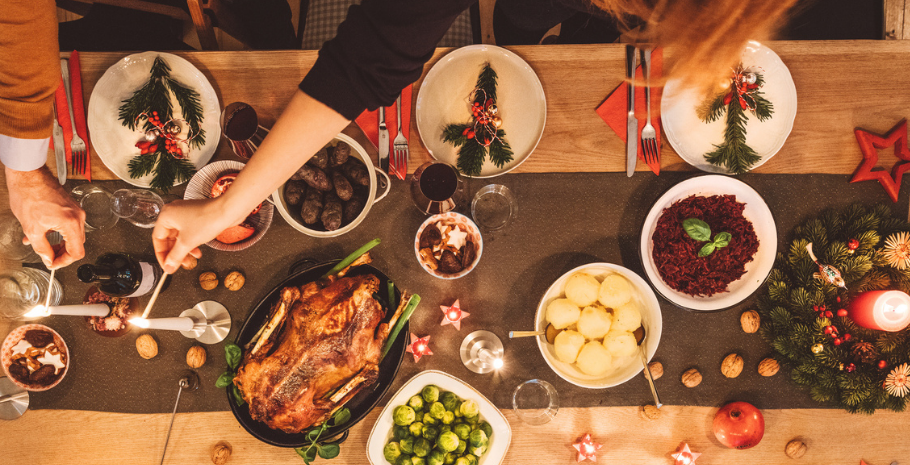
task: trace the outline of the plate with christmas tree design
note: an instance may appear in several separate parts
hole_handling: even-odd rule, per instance
[[[147,188],[152,186],[153,173],[132,179],[128,166],[131,160],[141,153],[136,144],[144,139],[145,131],[140,128],[131,130],[120,121],[120,106],[149,81],[151,68],[158,56],[170,67],[170,77],[182,85],[197,92],[201,109],[200,127],[204,132],[204,141],[200,147],[189,148],[186,144],[181,144],[189,162],[198,170],[212,158],[220,140],[221,132],[219,123],[220,109],[219,101],[214,89],[206,77],[190,62],[173,54],[158,52],[144,52],[124,57],[111,66],[97,82],[91,94],[87,115],[87,120],[92,146],[106,167],[121,179],[135,186]],[[183,118],[181,106],[171,92],[169,98],[174,111],[174,120]],[[190,180],[188,176],[186,180],[175,180],[174,186]],[[185,128],[178,138],[186,138]]]
[[[759,89],[773,107],[773,113],[769,119],[760,122],[747,108],[745,115],[746,144],[752,148],[760,158],[750,169],[754,169],[765,163],[779,151],[791,132],[797,109],[797,95],[795,85],[788,68],[774,51],[758,42],[750,41],[740,57],[744,68],[761,74],[765,84]],[[690,165],[707,172],[725,174],[733,174],[726,167],[710,164],[704,155],[715,150],[715,146],[723,143],[726,124],[726,113],[708,124],[700,118],[706,98],[697,88],[687,87],[679,80],[670,79],[666,84],[661,102],[661,120],[665,136],[675,151]]]

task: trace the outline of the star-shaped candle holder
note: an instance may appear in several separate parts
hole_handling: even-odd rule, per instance
[[[454,326],[456,330],[460,330],[461,320],[469,315],[469,313],[464,311],[460,308],[460,303],[458,299],[450,306],[439,306],[444,315],[441,325],[442,326],[450,324]]]
[[[888,194],[893,202],[897,202],[902,176],[910,167],[910,151],[908,143],[907,120],[899,122],[886,136],[880,136],[861,129],[855,129],[855,135],[863,155],[863,160],[860,166],[854,174],[850,182],[877,180]],[[895,156],[902,161],[894,165],[890,172],[883,170],[873,170],[878,162],[878,149],[883,149],[893,146]]]
[[[694,465],[696,464],[695,460],[702,454],[700,453],[692,452],[689,447],[688,443],[683,443],[682,447],[675,453],[671,454],[675,461],[674,465]]]
[[[581,462],[587,460],[591,460],[592,462],[596,462],[596,452],[604,446],[594,442],[590,434],[586,432],[577,443],[573,444],[573,446],[577,451],[577,462]]]
[[[429,344],[430,336],[418,337],[412,333],[410,335],[410,344],[407,346],[406,351],[413,354],[415,363],[419,361],[422,356],[427,355],[432,355],[433,353],[430,349]]]

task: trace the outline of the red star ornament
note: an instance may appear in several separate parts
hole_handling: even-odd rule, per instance
[[[454,326],[456,330],[460,330],[460,326],[461,320],[469,315],[469,313],[464,311],[460,308],[460,301],[456,300],[451,306],[440,306],[441,311],[444,313],[444,317],[441,323],[441,327],[450,324]]]
[[[581,462],[587,460],[591,460],[592,462],[596,462],[596,452],[604,446],[594,442],[590,434],[588,433],[581,437],[580,441],[574,444],[573,447],[578,451],[577,458],[577,462]]]
[[[691,451],[688,444],[684,443],[682,447],[675,453],[670,455],[675,459],[675,465],[695,465],[695,461],[702,453],[696,453]]]
[[[429,347],[430,335],[420,338],[418,338],[415,334],[411,333],[410,336],[410,344],[407,346],[406,351],[413,354],[415,363],[419,361],[422,356],[427,355],[432,355],[433,353]]]
[[[850,182],[877,180],[889,195],[893,202],[897,202],[902,176],[910,167],[910,163],[900,162],[894,165],[889,175],[885,170],[872,171],[878,161],[877,149],[882,149],[893,146],[895,156],[904,161],[910,161],[910,149],[908,149],[908,143],[907,120],[902,120],[885,136],[880,136],[861,129],[855,129],[855,134],[863,155],[863,160]]]

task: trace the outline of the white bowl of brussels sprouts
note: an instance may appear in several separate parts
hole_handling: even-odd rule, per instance
[[[511,428],[502,413],[487,399],[468,384],[455,377],[441,371],[429,370],[420,373],[406,382],[392,398],[380,414],[373,428],[367,443],[367,457],[372,465],[443,465],[448,462],[457,465],[496,465],[502,463],[511,441]]]

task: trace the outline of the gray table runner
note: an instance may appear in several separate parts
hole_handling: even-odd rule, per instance
[[[519,206],[517,218],[503,231],[485,235],[483,257],[475,270],[464,278],[450,282],[430,277],[417,263],[413,249],[414,234],[425,217],[413,206],[405,182],[395,182],[389,197],[374,205],[365,221],[352,232],[335,239],[316,239],[296,232],[278,214],[261,242],[242,252],[223,253],[205,247],[197,270],[178,272],[155,306],[152,317],[175,316],[201,300],[221,301],[232,314],[233,326],[228,341],[235,337],[251,308],[286,275],[290,265],[302,258],[321,260],[340,258],[376,236],[384,241],[373,252],[376,267],[384,270],[398,285],[423,296],[422,304],[412,318],[412,330],[422,336],[430,334],[433,354],[416,363],[407,353],[389,396],[405,381],[422,370],[439,369],[467,381],[501,408],[510,408],[513,388],[527,379],[538,378],[551,382],[557,388],[561,407],[641,405],[652,401],[645,378],[637,377],[620,386],[604,390],[587,390],[567,383],[547,367],[532,338],[508,340],[508,331],[532,329],[538,300],[557,277],[576,266],[595,261],[617,263],[643,274],[638,252],[640,230],[646,213],[665,190],[695,173],[663,173],[658,177],[642,172],[629,179],[623,174],[534,174],[506,175],[494,180],[513,189]],[[757,365],[771,350],[758,335],[741,332],[738,315],[750,306],[751,299],[729,311],[699,315],[678,309],[659,297],[663,314],[663,334],[655,359],[663,363],[665,375],[657,382],[664,404],[714,406],[733,400],[750,401],[760,408],[798,408],[825,407],[811,400],[807,392],[791,382],[786,369],[770,379],[758,376]],[[81,318],[53,317],[40,321],[59,331],[71,349],[72,363],[65,379],[51,391],[32,394],[32,409],[70,409],[138,413],[165,413],[173,408],[179,372],[186,369],[185,352],[196,342],[171,331],[152,331],[159,345],[159,355],[151,360],[141,359],[134,347],[138,329],[118,338],[104,338],[89,330]],[[788,243],[790,231],[802,220],[828,207],[842,207],[858,201],[867,204],[890,201],[876,182],[848,184],[848,177],[837,175],[749,175],[740,177],[763,195],[776,219],[780,247]],[[57,273],[65,289],[64,304],[79,304],[88,286],[76,280],[76,267],[107,251],[122,251],[151,258],[153,254],[149,231],[121,221],[112,229],[87,234],[86,259]],[[459,344],[466,335],[479,328],[495,332],[505,344],[505,368],[498,374],[479,375],[467,370],[460,361]],[[198,371],[203,388],[182,398],[181,411],[217,411],[230,409],[224,392],[213,385],[225,366],[222,344],[205,346],[209,361]],[[247,284],[236,293],[221,286],[213,291],[201,290],[197,278],[202,271],[214,271],[222,278],[235,269],[244,272]],[[459,331],[439,324],[442,316],[439,305],[450,305],[456,298],[470,314]],[[719,372],[722,358],[734,350],[745,358],[745,370],[737,379],[727,379]],[[681,372],[696,366],[705,377],[701,385],[691,390],[680,383]],[[906,192],[894,207],[899,216],[908,210]],[[471,194],[488,182],[470,179],[467,190]],[[110,190],[126,186],[124,182],[100,182]]]

